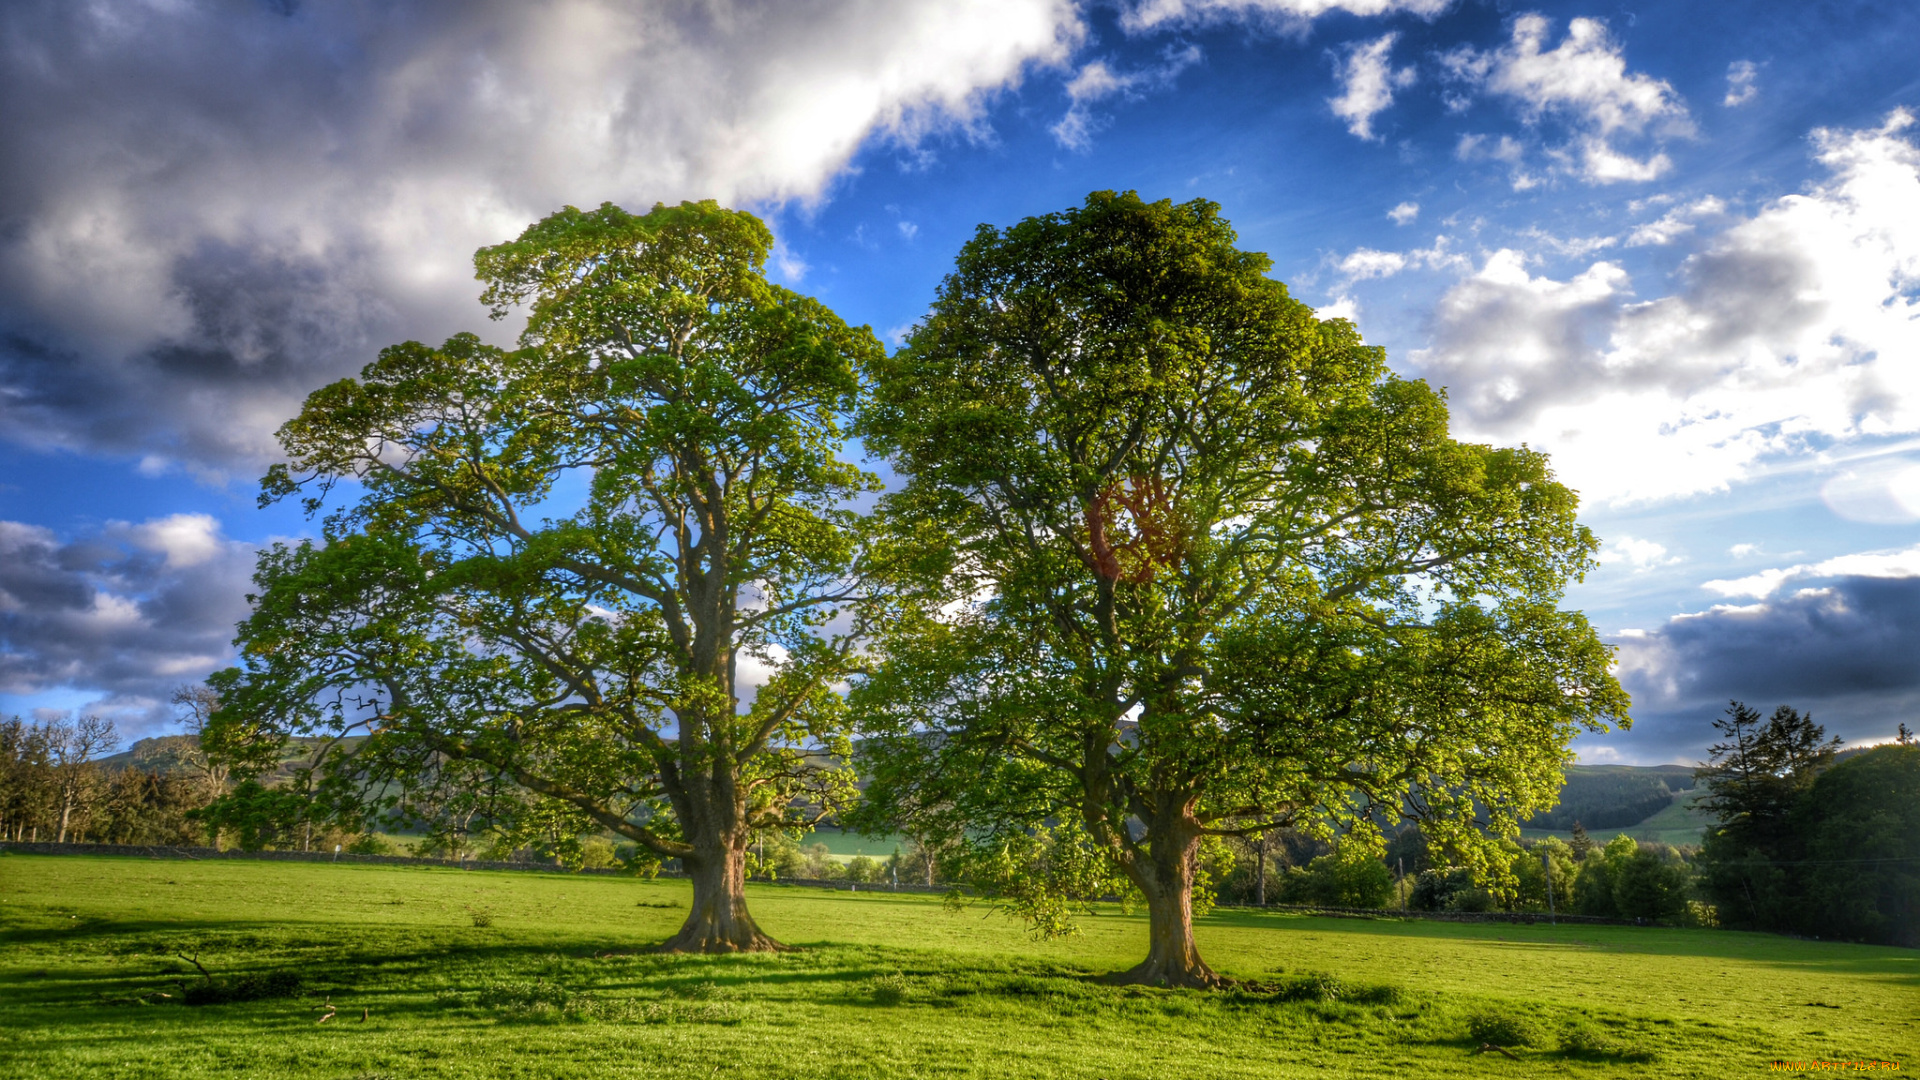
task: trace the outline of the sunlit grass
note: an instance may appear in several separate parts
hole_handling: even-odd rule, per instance
[[[1131,965],[1145,948],[1144,920],[1109,910],[1084,921],[1082,937],[1040,944],[984,908],[952,913],[930,897],[755,886],[751,902],[763,926],[799,951],[742,957],[664,957],[644,951],[679,924],[688,893],[685,882],[347,865],[0,857],[0,1077],[133,1077],[1167,1077],[1590,1075],[1726,1075],[1765,1071],[1769,1059],[1893,1060],[1919,1068],[1920,953],[1720,932],[1335,920],[1225,910],[1202,921],[1198,935],[1210,963],[1255,984],[1242,992],[1194,993],[1105,986],[1095,976]],[[176,953],[197,958],[224,986],[288,971],[300,976],[298,994],[199,1006],[180,1005],[182,992],[207,981]],[[1517,1062],[1479,1052],[1472,1030],[1531,1032]]]

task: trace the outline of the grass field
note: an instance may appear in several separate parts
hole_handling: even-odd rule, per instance
[[[1214,966],[1262,985],[1240,992],[1179,992],[1105,986],[1091,977],[1129,965],[1145,950],[1143,917],[1103,911],[1075,939],[1033,944],[1016,925],[981,909],[953,913],[928,897],[754,886],[750,899],[764,928],[802,949],[784,954],[710,958],[651,955],[644,950],[680,923],[689,891],[685,882],[416,868],[232,861],[196,862],[0,855],[0,1077],[312,1077],[364,1080],[424,1077],[1233,1077],[1734,1076],[1766,1072],[1771,1059],[1881,1060],[1920,1070],[1920,952],[1721,932],[1336,920],[1228,910],[1201,920],[1199,942]],[[261,998],[188,1006],[181,996],[206,981],[176,953],[197,957],[230,996]],[[1480,1053],[1472,1032],[1504,1029],[1520,1061]]]

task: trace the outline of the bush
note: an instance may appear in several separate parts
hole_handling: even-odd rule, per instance
[[[182,999],[185,1004],[195,1006],[250,1001],[293,996],[298,993],[302,980],[298,973],[290,971],[274,971],[244,975],[231,980],[208,980],[198,984],[184,987]]]
[[[1415,880],[1409,899],[1409,906],[1415,910],[1435,911],[1485,912],[1493,909],[1492,895],[1476,884],[1470,870],[1456,867],[1423,871]]]
[[[1276,996],[1281,1001],[1310,1001],[1321,1002],[1339,1000],[1347,989],[1333,976],[1323,973],[1305,973],[1286,980],[1279,986]]]
[[[876,976],[871,983],[871,996],[876,1005],[887,1007],[899,1006],[906,1000],[908,989],[908,981],[904,976],[898,973]]]
[[[376,833],[360,833],[344,849],[349,853],[359,855],[389,855],[394,853],[393,845]]]
[[[1479,1009],[1467,1014],[1467,1025],[1469,1036],[1473,1041],[1507,1048],[1532,1045],[1538,1040],[1538,1032],[1531,1022],[1523,1018],[1497,1009]]]
[[[1340,907],[1379,908],[1387,906],[1393,895],[1393,876],[1384,863],[1368,855],[1326,855],[1313,859],[1305,869],[1291,868],[1281,884],[1281,895],[1286,902]]]
[[[1677,922],[1686,915],[1688,874],[1676,861],[1669,861],[1653,850],[1643,848],[1636,851],[1614,871],[1614,905],[1620,917],[1639,920]]]
[[[619,864],[619,859],[614,845],[611,840],[598,836],[587,836],[580,841],[580,868],[603,869],[610,868]]]
[[[881,880],[882,866],[876,859],[863,855],[856,855],[846,863],[845,872],[848,880],[858,883],[866,883]]]

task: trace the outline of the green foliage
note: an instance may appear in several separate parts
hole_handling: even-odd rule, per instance
[[[1459,443],[1448,436],[1445,401],[1426,384],[1397,378],[1345,320],[1319,320],[1267,274],[1267,257],[1240,250],[1216,206],[1096,192],[1081,207],[977,232],[904,348],[868,365],[873,394],[858,431],[905,480],[883,503],[888,534],[880,561],[907,592],[887,624],[886,665],[854,691],[870,740],[873,812],[936,835],[1015,835],[1070,817],[1155,906],[1184,901],[1202,835],[1257,833],[1286,824],[1367,843],[1375,814],[1407,807],[1465,864],[1500,879],[1497,847],[1468,824],[1482,819],[1499,835],[1553,802],[1568,739],[1624,717],[1627,701],[1608,670],[1611,654],[1581,616],[1557,609],[1564,585],[1586,569],[1596,543],[1540,453]],[[1058,908],[1023,900],[1023,907],[1048,920]]]
[[[1576,914],[1654,922],[1676,923],[1688,920],[1690,872],[1675,853],[1662,845],[1643,845],[1622,834],[1581,862],[1573,887],[1573,910]]]
[[[1370,852],[1344,852],[1317,857],[1304,868],[1289,868],[1282,885],[1281,897],[1285,903],[1361,908],[1382,908],[1388,906],[1393,894],[1392,872]]]
[[[192,815],[205,829],[210,839],[223,835],[232,836],[241,850],[258,851],[268,847],[292,846],[298,829],[315,815],[312,801],[304,793],[289,787],[268,788],[255,779],[248,779]]]
[[[495,317],[523,304],[529,315],[517,349],[503,350],[461,333],[437,348],[413,341],[388,348],[358,376],[318,390],[278,434],[288,459],[265,478],[263,502],[303,493],[310,514],[348,481],[359,496],[326,516],[322,542],[274,546],[260,556],[254,612],[241,627],[241,668],[222,674],[211,737],[233,761],[294,734],[367,735],[330,767],[339,790],[409,820],[422,817],[455,848],[475,821],[494,831],[494,846],[539,835],[553,856],[579,866],[581,834],[605,829],[691,867],[737,860],[753,829],[791,826],[841,805],[853,794],[843,702],[832,686],[845,675],[854,636],[828,629],[860,592],[861,525],[849,502],[877,488],[877,478],[840,459],[844,419],[859,389],[855,370],[882,352],[870,330],[849,327],[820,304],[764,280],[771,233],[754,216],[702,201],[632,215],[608,204],[588,213],[568,207],[474,259]],[[739,708],[741,659],[772,669],[750,707]],[[576,817],[583,827],[554,828],[555,815]]]
[[[1803,838],[1805,861],[1796,874],[1804,891],[1802,932],[1913,947],[1920,946],[1920,747],[1909,745],[1881,746],[1839,763],[1818,777],[1796,806],[1792,821],[1794,832]]]
[[[1716,725],[1725,737],[1699,772],[1709,795],[1701,804],[1717,818],[1700,855],[1701,887],[1724,925],[1905,944],[1920,942],[1920,809],[1920,748],[1901,744],[1879,747],[1836,761],[1838,745],[1810,718],[1783,705],[1763,723],[1758,713],[1736,702]]]
[[[1483,1008],[1470,1011],[1466,1017],[1467,1032],[1471,1041],[1507,1048],[1532,1046],[1541,1040],[1537,1026],[1530,1019],[1507,1010]]]
[[[361,834],[345,847],[349,853],[360,855],[390,855],[395,853],[394,845],[378,834],[369,832]]]
[[[982,897],[1025,924],[1036,941],[1072,936],[1080,931],[1073,915],[1091,911],[1094,901],[1113,896],[1137,897],[1131,882],[1121,874],[1105,850],[1072,823],[1050,828],[1041,825],[1028,832],[1010,832],[981,837],[951,861],[956,887],[946,896],[949,907],[964,908]]]

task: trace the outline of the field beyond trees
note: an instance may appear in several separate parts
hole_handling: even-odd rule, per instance
[[[1137,961],[1147,934],[1144,914],[1101,908],[1073,939],[1034,943],[1017,924],[981,907],[953,912],[931,897],[754,885],[748,891],[760,924],[798,951],[730,956],[650,954],[684,920],[691,890],[685,881],[391,867],[0,855],[0,1076],[413,1078],[418,1077],[1139,1077],[1731,1075],[1767,1071],[1772,1060],[1920,1062],[1920,952],[1720,931],[1335,920],[1224,908],[1196,922],[1197,937],[1215,968],[1248,984],[1230,991],[1171,991],[1097,981]],[[1513,1047],[1517,1061],[1477,1050],[1491,1033]]]

